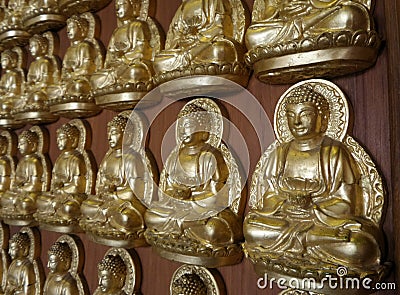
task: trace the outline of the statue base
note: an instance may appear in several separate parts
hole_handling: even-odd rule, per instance
[[[75,14],[81,14],[90,11],[95,11],[99,10],[108,5],[111,1],[112,0],[59,0],[58,3],[60,11],[63,15],[67,15],[69,17]]]
[[[127,235],[123,233],[121,233],[119,237],[110,237],[100,236],[95,234],[91,232],[85,231],[86,235],[88,236],[90,240],[96,243],[112,247],[129,249],[133,248],[144,247],[149,246],[144,237],[143,237],[139,239],[134,239],[127,237]]]
[[[137,104],[148,92],[124,92],[122,93],[112,93],[95,96],[96,105],[106,109],[117,111],[121,111],[126,110],[133,109]]]
[[[36,219],[39,223],[39,227],[42,229],[49,231],[68,234],[73,233],[83,233],[83,231],[80,227],[78,223],[73,223],[66,225],[62,225],[54,224],[44,223],[37,219]]]
[[[27,111],[25,112],[21,112],[14,115],[14,116],[16,120],[24,123],[28,123],[33,125],[42,124],[52,123],[58,120],[58,116],[56,116],[53,114],[47,111]]]
[[[24,215],[20,215],[16,216],[10,215],[1,214],[2,219],[6,224],[14,226],[21,226],[34,227],[38,225],[38,222],[33,218],[33,214]]]
[[[2,128],[17,129],[22,128],[25,124],[14,119],[10,118],[0,118],[0,125]]]
[[[70,102],[61,103],[57,104],[50,105],[50,112],[66,118],[71,118],[69,119],[78,118],[85,118],[97,115],[102,111],[95,103],[91,102],[76,102],[72,101]]]
[[[0,33],[0,43],[2,47],[9,48],[14,47],[16,46],[23,47],[28,44],[29,40],[31,36],[28,32],[22,29],[16,28],[17,29],[12,29],[4,31]]]
[[[331,48],[299,53],[295,53],[282,56],[273,57],[260,60],[253,64],[255,75],[260,81],[265,83],[280,84],[294,83],[308,78],[319,77],[331,78],[361,71],[370,67],[375,63],[377,56],[377,49],[364,47],[345,47],[341,48]]]
[[[50,30],[56,31],[64,26],[66,22],[66,16],[62,15],[58,13],[47,11],[49,8],[41,8],[37,9],[23,21],[24,27],[26,27],[31,34],[39,34],[44,32]]]

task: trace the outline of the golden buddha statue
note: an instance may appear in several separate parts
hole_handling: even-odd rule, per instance
[[[51,30],[56,31],[64,26],[66,21],[66,16],[61,13],[58,4],[59,0],[29,0],[29,4],[25,14],[23,17],[23,25],[30,33],[35,34],[39,34]]]
[[[158,200],[151,203],[145,215],[145,219],[147,227],[145,234],[148,243],[152,245],[160,255],[168,259],[211,267],[233,264],[240,262],[242,257],[240,243],[242,239],[242,219],[243,201],[241,197],[241,180],[236,162],[228,149],[221,141],[223,129],[222,115],[218,106],[209,98],[199,98],[191,101],[185,105],[178,115],[176,134],[177,145],[168,157],[160,177],[160,187]]]
[[[84,295],[89,294],[87,284],[82,272],[84,263],[83,264],[84,254],[83,245],[80,239],[76,236],[63,235],[48,249],[48,261],[47,266],[49,270],[49,274],[46,279],[43,292],[44,295]]]
[[[36,223],[33,216],[37,209],[36,204],[37,196],[49,190],[50,184],[50,176],[51,164],[47,153],[49,140],[47,130],[38,126],[34,126],[27,130],[23,131],[19,136],[18,144],[18,148],[22,156],[19,161],[16,167],[13,183],[9,190],[3,193],[0,200],[1,207],[0,211],[0,215],[5,222],[12,225],[27,226],[31,226]]]
[[[58,232],[64,232],[68,233],[81,231],[79,226],[80,208],[81,203],[93,192],[95,180],[95,162],[89,146],[91,138],[91,133],[90,126],[84,121],[76,119],[65,124],[57,130],[57,144],[61,152],[54,164],[52,175],[51,189],[49,193],[42,194],[37,200],[37,211],[34,216],[42,228]]]
[[[22,48],[16,47],[12,49],[7,49],[1,53],[1,66],[3,70],[0,80],[0,125],[6,128],[19,128],[24,125],[16,121],[12,112],[18,105],[22,98],[23,92],[23,86],[25,79],[23,68],[25,60],[23,54]]]
[[[149,4],[150,0],[116,0],[115,7],[118,23],[118,28],[115,29],[110,40],[105,61],[104,68],[92,75],[91,82],[96,98],[96,104],[103,107],[117,110],[128,109],[132,108],[145,94],[153,88],[153,76],[154,74],[152,62],[155,54],[160,51],[162,44],[160,35],[161,33],[153,19],[148,16]]]
[[[15,175],[16,160],[17,140],[15,133],[5,130],[0,133],[0,200],[4,193],[12,186]]]
[[[384,196],[382,181],[371,159],[356,141],[347,134],[349,111],[345,96],[335,84],[324,80],[313,79],[301,82],[293,86],[282,95],[275,112],[275,132],[277,139],[262,156],[254,172],[250,193],[250,211],[244,221],[245,250],[260,276],[267,271],[269,276],[302,278],[311,276],[324,285],[323,276],[328,274],[336,277],[338,267],[346,267],[349,277],[367,277],[378,280],[386,273],[382,261],[384,246],[382,233],[378,230],[383,208]]]
[[[138,295],[142,294],[140,290],[141,267],[139,258],[135,252],[129,251],[123,248],[111,248],[106,253],[104,257],[98,265],[98,276],[99,286],[95,289],[94,295]]]
[[[199,295],[205,295],[209,294],[224,295],[226,294],[226,289],[221,276],[217,270],[209,270],[205,267],[194,265],[183,265],[174,272],[171,282],[170,287],[170,295],[190,295],[194,294]]]
[[[95,104],[90,83],[90,78],[93,73],[101,69],[103,65],[103,48],[101,43],[95,38],[96,26],[96,20],[94,15],[90,13],[85,13],[81,15],[74,15],[67,20],[67,35],[72,44],[67,49],[63,59],[60,83],[49,86],[48,93],[50,108],[51,112],[58,114],[65,117],[74,118],[93,116],[101,111]]]
[[[108,138],[110,147],[100,165],[97,177],[96,190],[96,195],[89,196],[81,205],[81,216],[80,226],[93,241],[112,246],[129,248],[147,245],[144,236],[145,226],[143,217],[146,207],[139,201],[145,198],[153,193],[153,178],[159,175],[152,175],[154,169],[151,161],[152,157],[148,157],[140,142],[140,146],[136,146],[127,153],[123,154],[123,138],[126,125],[131,120],[136,129],[131,132],[143,137],[143,121],[137,114],[126,111],[116,116],[108,124]],[[126,175],[129,169],[130,176]],[[134,188],[133,192],[130,186]]]
[[[21,47],[26,45],[31,34],[24,28],[23,24],[22,19],[25,14],[28,7],[28,0],[9,0],[7,1],[3,1],[4,13],[4,19],[1,24],[0,31],[0,44],[6,48],[10,48],[16,46],[21,46]]]
[[[364,0],[357,1],[333,0],[320,1],[310,0],[281,0],[277,1],[265,0],[255,0],[253,10],[252,23],[245,33],[246,45],[249,51],[246,55],[246,62],[254,68],[257,78],[266,83],[282,83],[295,82],[306,78],[317,77],[333,77],[351,73],[362,70],[374,64],[377,56],[380,43],[378,35],[374,28],[374,23],[371,14],[372,0]]]
[[[38,295],[42,294],[44,277],[43,267],[39,258],[40,252],[40,232],[35,228],[31,228],[24,227],[20,231],[13,235],[9,242],[9,253],[12,260],[7,272],[7,283],[4,291],[4,295],[20,294],[33,295]]]
[[[162,83],[179,77],[202,74],[207,75],[217,75],[234,81],[243,86],[247,85],[250,72],[244,64],[244,45],[242,45],[246,20],[246,12],[241,1],[235,0],[188,0],[182,2],[171,23],[168,31],[165,49],[155,56],[154,67],[156,74],[155,79],[156,83]]]
[[[51,113],[47,104],[48,98],[48,86],[59,82],[61,68],[58,58],[54,54],[54,49],[59,44],[55,44],[57,39],[53,32],[47,32],[42,35],[37,34],[30,38],[29,43],[29,49],[31,54],[34,59],[30,64],[24,88],[23,102],[17,109],[15,113],[15,118],[20,121],[26,121],[32,124],[45,123],[50,123],[55,121],[59,118]]]

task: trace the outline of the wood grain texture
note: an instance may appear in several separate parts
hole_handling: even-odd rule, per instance
[[[346,94],[352,107],[353,128],[352,134],[369,153],[383,174],[389,194],[386,201],[387,207],[383,227],[387,238],[388,260],[400,263],[400,239],[398,233],[400,229],[400,218],[398,213],[400,209],[400,115],[400,82],[399,63],[400,49],[398,39],[400,35],[400,0],[377,1],[374,14],[378,30],[385,39],[384,46],[375,66],[363,72],[333,80]],[[141,260],[143,271],[142,291],[144,295],[169,294],[169,285],[173,272],[181,265],[158,257],[150,248],[141,248],[137,250]],[[229,295],[277,294],[279,290],[275,286],[274,290],[261,290],[257,288],[257,277],[249,261],[244,260],[241,264],[220,268]],[[163,141],[165,132],[176,117],[183,102],[178,102],[159,115],[150,130],[149,147],[156,159],[160,169],[163,167],[160,148]],[[290,85],[273,86],[264,84],[252,77],[247,88],[258,100],[268,115],[272,119],[275,105],[278,99]],[[257,137],[246,118],[236,108],[226,105],[230,120],[237,126],[244,136],[250,152],[250,174],[253,170],[261,154]],[[99,164],[108,147],[106,131],[106,124],[116,113],[104,110],[101,114],[88,119],[93,131],[92,150]],[[84,270],[91,292],[97,287],[97,264],[102,258],[108,248],[94,243],[81,234],[86,250],[86,261]],[[173,16],[181,0],[158,0],[155,17],[166,33]],[[113,2],[98,13],[102,26],[100,38],[106,47],[116,24]],[[56,131],[68,119],[61,119],[55,123],[47,125],[51,135],[50,156],[53,163],[59,154],[55,141]],[[60,235],[52,232],[42,231],[42,259],[45,266],[47,262],[47,251]],[[62,58],[69,44],[64,27],[59,33],[61,42],[60,54]],[[376,294],[398,294],[394,291],[382,291]],[[254,0],[246,0],[250,10]],[[386,281],[393,282],[395,278],[392,274]],[[261,118],[260,113],[254,113],[254,118]],[[12,233],[18,231],[18,227],[12,227]],[[398,270],[395,277],[400,280],[400,274]]]

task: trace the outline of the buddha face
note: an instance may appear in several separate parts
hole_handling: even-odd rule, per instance
[[[10,56],[6,54],[3,54],[1,57],[1,66],[3,69],[10,68],[8,67],[12,66],[12,61]]]
[[[288,104],[286,108],[286,112],[289,128],[293,136],[297,139],[304,140],[312,138],[322,133],[322,119],[316,107],[313,103],[309,102],[303,102],[305,103],[292,104]]]
[[[62,273],[68,271],[69,267],[69,264],[65,261],[61,261],[59,257],[57,255],[51,254],[48,257],[48,261],[47,266],[49,269],[50,273]]]
[[[19,246],[18,245],[17,243],[13,242],[9,244],[9,254],[12,260],[26,256],[26,250]]]
[[[135,0],[117,0],[115,3],[116,17],[122,20],[124,20],[129,18],[132,16],[137,17],[140,15],[141,5],[141,1]]]
[[[69,39],[73,41],[82,39],[84,37],[84,33],[80,27],[79,26],[76,20],[72,20],[68,22],[67,23],[67,35]]]
[[[197,130],[197,125],[198,123],[193,119],[195,118],[187,117],[183,117],[181,132],[182,132],[182,143],[185,145],[194,145],[204,143],[208,140],[210,134],[206,131],[202,130],[201,131]]]
[[[75,140],[74,140],[63,133],[59,133],[57,137],[57,143],[58,147],[61,151],[74,149],[76,146]]]
[[[104,293],[109,294],[115,292],[119,290],[123,287],[123,279],[120,277],[114,276],[111,271],[110,271],[106,269],[98,272],[98,277],[99,281],[98,283],[100,290]]]
[[[113,126],[109,128],[108,134],[108,138],[109,144],[111,148],[117,148],[122,146],[123,134],[119,128]]]
[[[44,51],[37,40],[34,39],[30,41],[29,46],[29,50],[32,56],[35,57],[43,55],[45,53]]]
[[[26,138],[23,137],[19,139],[18,148],[20,152],[22,155],[26,155],[30,154],[34,152],[36,148],[36,145],[29,142]]]

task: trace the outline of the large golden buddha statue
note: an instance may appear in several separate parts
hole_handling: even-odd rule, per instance
[[[162,44],[161,33],[154,21],[148,14],[150,0],[116,0],[115,7],[118,23],[118,28],[115,29],[110,40],[105,61],[104,68],[92,75],[91,82],[96,98],[96,104],[106,108],[119,110],[132,108],[145,94],[153,88],[153,78],[154,72],[152,62],[155,55],[160,51]]]
[[[1,53],[1,65],[3,72],[0,79],[0,125],[6,128],[18,128],[24,125],[16,121],[12,112],[18,105],[22,98],[23,92],[23,86],[25,79],[23,68],[25,60],[24,58],[22,49],[18,47],[14,47],[13,49],[7,49]]]
[[[81,227],[92,240],[106,245],[129,248],[147,245],[144,237],[145,225],[143,216],[146,208],[139,200],[153,194],[153,176],[154,166],[147,155],[142,144],[144,133],[143,122],[140,116],[133,112],[129,120],[131,111],[126,111],[116,116],[108,124],[108,137],[110,148],[101,163],[98,172],[96,186],[96,195],[92,195],[82,203],[81,208],[82,215],[80,223]],[[123,139],[125,128],[130,119],[135,128],[131,131],[139,141],[132,140],[129,152],[123,154]]]
[[[30,34],[25,28],[22,20],[28,8],[28,0],[10,0],[6,1],[3,1],[4,13],[4,19],[1,23],[0,32],[0,45],[6,48],[10,48],[14,46],[23,46],[27,44]]]
[[[267,150],[260,159],[253,176],[250,194],[250,211],[244,221],[245,250],[259,275],[267,272],[269,276],[302,278],[311,277],[324,287],[323,275],[336,276],[339,267],[346,268],[349,277],[380,279],[386,272],[381,260],[384,253],[383,236],[379,229],[384,201],[384,193],[381,179],[371,159],[355,140],[347,134],[347,126],[349,119],[349,112],[345,96],[337,86],[327,81],[314,79],[298,83],[285,92],[278,103],[275,113],[275,131],[277,139]]]
[[[10,131],[5,130],[0,133],[0,199],[6,191],[10,189],[13,183],[15,176],[15,170],[17,159],[16,161],[17,143],[17,139],[16,134]]]
[[[123,248],[110,248],[98,265],[98,278],[99,286],[95,289],[94,295],[138,295],[143,294],[140,292],[141,278],[141,267],[139,258],[136,253],[131,250],[127,250]]]
[[[57,144],[61,152],[54,164],[52,174],[51,191],[38,197],[37,202],[37,210],[35,218],[43,228],[58,232],[80,232],[79,219],[81,214],[80,207],[82,201],[86,199],[89,194],[93,193],[95,178],[95,163],[94,158],[90,150],[91,131],[88,122],[76,119],[65,124],[57,130]]]
[[[81,240],[76,236],[63,235],[48,249],[48,261],[47,266],[49,269],[49,274],[46,279],[43,292],[44,295],[86,295],[90,293],[85,279],[83,275],[84,255],[84,249]]]
[[[97,114],[100,110],[95,104],[90,83],[90,78],[93,73],[101,69],[103,65],[103,48],[101,43],[95,38],[97,22],[95,16],[90,13],[85,13],[81,15],[74,15],[67,20],[67,35],[71,42],[70,46],[67,49],[63,59],[60,83],[52,85],[48,88],[48,93],[50,108],[51,111],[62,116],[72,118],[87,117]]]
[[[19,136],[18,148],[22,156],[19,161],[15,170],[15,174],[12,185],[9,189],[1,195],[0,204],[1,204],[0,215],[5,222],[12,225],[26,226],[36,224],[33,215],[37,209],[36,204],[37,196],[49,190],[50,184],[50,176],[51,164],[47,153],[49,141],[47,130],[38,126],[34,126],[27,130],[23,131]]]
[[[177,145],[168,157],[160,177],[160,187],[158,200],[151,203],[145,217],[147,228],[145,235],[148,243],[152,245],[160,255],[168,259],[212,267],[238,263],[242,257],[240,243],[242,239],[242,224],[241,215],[242,209],[240,179],[237,164],[228,149],[221,141],[223,129],[222,116],[219,107],[211,99],[199,98],[188,102],[179,113],[177,122],[176,137]]]
[[[248,78],[250,73],[244,63],[244,47],[242,43],[244,34],[246,18],[246,12],[241,1],[235,0],[188,0],[181,3],[170,25],[167,37],[165,49],[155,56],[154,67],[156,73],[155,82],[162,83],[183,76],[204,74],[209,75],[217,75],[234,81],[243,86],[247,86]]]
[[[327,0],[323,1],[313,0],[256,0],[253,9],[252,23],[246,32],[246,45],[249,51],[246,55],[246,61],[253,66],[257,77],[262,81],[268,83],[285,83],[298,81],[305,78],[318,77],[332,77],[360,71],[374,64],[377,56],[380,42],[377,34],[374,30],[374,24],[371,14],[372,0]]]
[[[58,57],[54,53],[55,47],[58,47],[57,38],[52,32],[47,32],[42,35],[37,34],[30,38],[29,43],[29,49],[31,54],[34,59],[30,64],[25,84],[24,85],[24,92],[22,104],[16,108],[15,118],[20,121],[28,122],[32,124],[53,122],[59,118],[51,113],[47,104],[48,100],[48,86],[60,82],[60,73],[61,69]]]
[[[9,242],[9,253],[12,260],[7,272],[7,283],[4,291],[4,295],[20,294],[33,295],[41,295],[43,291],[44,275],[43,267],[40,258],[40,232],[35,228],[31,228],[23,227],[20,231],[13,235]]]

